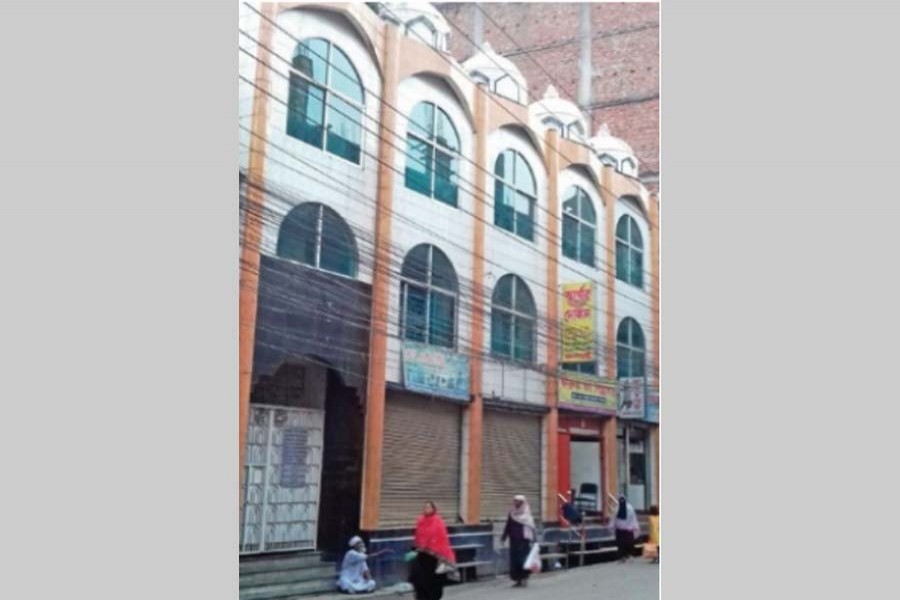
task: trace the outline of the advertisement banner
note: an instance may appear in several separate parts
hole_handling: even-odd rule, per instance
[[[646,421],[659,424],[659,392],[655,389],[647,389],[646,408]]]
[[[408,390],[424,394],[463,400],[470,400],[469,359],[467,355],[460,354],[446,348],[405,341],[402,350],[404,387]]]
[[[608,382],[592,376],[574,373],[562,373],[559,378],[559,406],[563,408],[609,415],[616,414],[615,386],[612,382]]]
[[[593,284],[589,281],[579,283],[562,284],[562,362],[586,362],[595,360],[595,328],[594,305],[595,297]]]
[[[618,417],[628,419],[645,419],[645,381],[643,377],[638,378],[620,378],[618,381]]]

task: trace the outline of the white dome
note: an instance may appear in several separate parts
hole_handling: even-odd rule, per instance
[[[528,88],[526,80],[516,65],[508,59],[496,53],[487,41],[481,45],[481,50],[463,62],[463,66],[467,73],[477,80],[486,80],[492,91],[521,103],[525,102]]]
[[[531,104],[529,108],[530,118],[534,129],[543,131],[552,126],[562,127],[561,136],[568,138],[583,141],[587,131],[586,120],[583,114],[573,102],[560,97],[555,87],[551,84],[547,89],[542,99]]]
[[[445,18],[431,3],[421,2],[397,2],[395,3],[382,3],[379,14],[383,18],[403,26],[404,32],[417,41],[431,41],[430,45],[440,50],[447,50],[450,28]]]
[[[605,122],[600,127],[595,136],[588,140],[589,145],[603,163],[610,164],[614,161],[616,169],[628,175],[637,176],[638,168],[638,162],[632,148],[623,140],[612,135],[608,126]]]

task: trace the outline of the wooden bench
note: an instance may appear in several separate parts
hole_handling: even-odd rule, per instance
[[[469,580],[468,574],[471,572],[473,578],[477,580],[477,567],[492,565],[495,564],[489,561],[476,561],[471,561],[459,563],[456,566],[461,578],[461,582],[464,583]],[[496,577],[496,568],[494,568],[494,574]]]

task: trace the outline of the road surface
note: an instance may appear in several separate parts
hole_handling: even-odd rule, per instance
[[[528,587],[523,589],[511,588],[512,583],[507,577],[488,578],[479,582],[448,586],[444,594],[444,600],[535,600],[539,599],[608,600],[659,600],[659,565],[650,563],[645,559],[637,558],[623,564],[615,562],[542,574],[533,577]],[[385,589],[361,598],[374,596],[392,600],[411,600],[415,597],[410,593],[398,593],[393,590]],[[315,600],[335,598],[347,599],[354,596],[329,595]]]

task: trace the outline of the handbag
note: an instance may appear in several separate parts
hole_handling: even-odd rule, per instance
[[[436,569],[436,574],[440,575],[449,573],[454,571],[454,567],[448,563],[444,562],[445,561],[440,561]]]
[[[541,571],[540,548],[539,543],[534,543],[524,563],[523,568],[533,573],[537,573]]]

